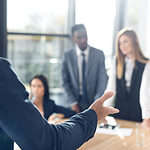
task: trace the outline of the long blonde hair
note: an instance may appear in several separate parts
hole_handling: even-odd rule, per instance
[[[132,31],[134,30],[127,28],[122,29],[117,35],[116,42],[116,51],[117,67],[117,78],[120,78],[118,79],[122,78],[123,74],[123,68],[124,70],[123,66],[124,68],[125,57],[121,51],[120,49],[120,45],[119,41],[121,36],[124,35],[125,35],[130,38],[132,43],[133,49],[135,60],[140,62],[143,63],[147,63],[148,61],[148,60],[143,54],[141,50],[138,38],[135,32],[136,31]]]

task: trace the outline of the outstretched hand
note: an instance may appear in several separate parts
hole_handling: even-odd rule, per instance
[[[113,92],[106,92],[103,96],[99,98],[92,104],[90,104],[92,105],[88,108],[94,110],[96,112],[98,120],[100,120],[100,122],[104,122],[104,123],[106,122],[105,117],[109,115],[110,114],[114,114],[119,112],[119,110],[112,107],[109,107],[103,106],[103,103],[107,100],[114,95]]]

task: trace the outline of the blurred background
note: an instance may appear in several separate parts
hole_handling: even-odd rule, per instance
[[[106,67],[108,71],[111,65],[111,60],[114,55],[114,51],[116,33],[121,29],[125,27],[131,27],[137,32],[143,52],[146,56],[150,58],[150,20],[148,16],[150,16],[150,1],[148,0],[98,0],[37,0],[1,0],[0,3],[0,42],[0,56],[8,58],[11,62],[21,80],[28,89],[28,82],[34,75],[42,73],[47,76],[50,82],[50,90],[52,97],[57,101],[55,102],[64,105],[63,98],[64,100],[61,77],[61,68],[62,58],[65,51],[70,49],[73,45],[71,39],[71,27],[76,23],[82,23],[86,26],[90,45],[102,50],[105,54],[106,60]]]

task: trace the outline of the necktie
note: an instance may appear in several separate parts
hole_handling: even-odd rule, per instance
[[[86,69],[86,64],[85,55],[86,54],[82,53],[82,98],[85,102],[87,100],[87,96],[86,83],[85,73]]]

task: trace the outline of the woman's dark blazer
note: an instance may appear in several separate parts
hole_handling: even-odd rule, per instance
[[[46,98],[45,97],[43,106],[44,108],[44,116],[47,121],[49,117],[52,113],[60,113],[64,114],[64,117],[67,118],[68,118],[76,114],[76,113],[68,108],[66,108],[62,106],[56,105],[54,101],[50,99]]]

